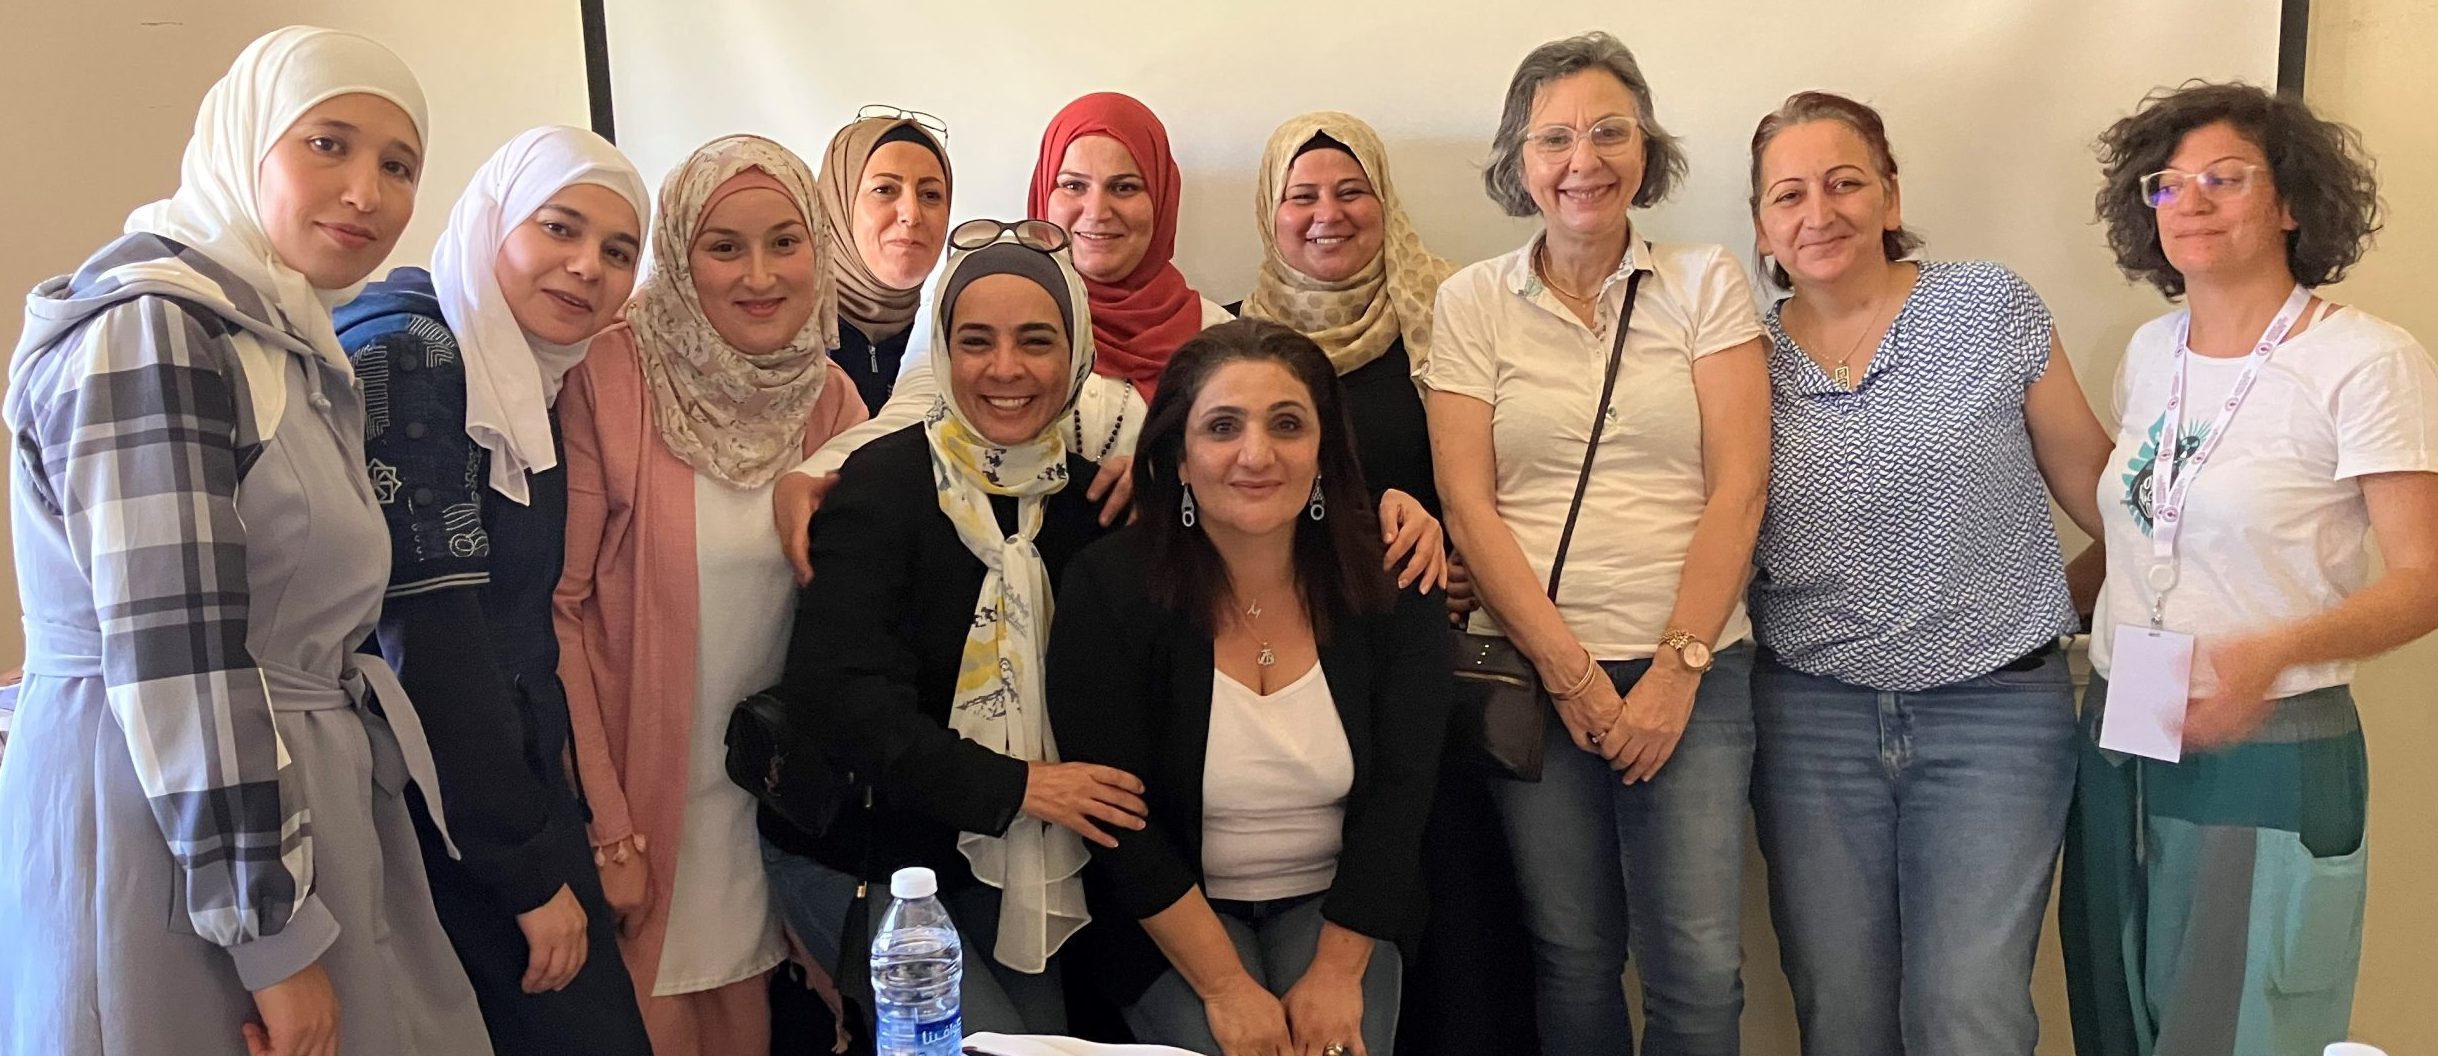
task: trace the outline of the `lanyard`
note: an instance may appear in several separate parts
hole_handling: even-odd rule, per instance
[[[2299,318],[2312,296],[2310,289],[2297,284],[2246,359],[2245,366],[2194,453],[2180,462],[2175,456],[2181,447],[2189,349],[2190,311],[2178,323],[2173,359],[2174,367],[2157,454],[2149,481],[2152,510],[2151,536],[2154,561],[2147,577],[2154,594],[2150,620],[2154,627],[2163,625],[2163,602],[2178,580],[2175,551],[2191,486],[2221,442],[2272,353]]]

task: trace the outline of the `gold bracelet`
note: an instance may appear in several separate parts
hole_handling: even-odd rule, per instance
[[[1601,669],[1596,658],[1590,655],[1587,650],[1587,663],[1583,673],[1564,690],[1553,690],[1553,694],[1557,699],[1570,700],[1580,696],[1590,688]]]

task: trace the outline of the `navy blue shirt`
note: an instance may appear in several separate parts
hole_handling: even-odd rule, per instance
[[[872,341],[851,322],[841,317],[838,323],[839,347],[830,350],[830,357],[850,378],[868,412],[877,415],[893,390],[912,331],[912,326],[878,342]]]

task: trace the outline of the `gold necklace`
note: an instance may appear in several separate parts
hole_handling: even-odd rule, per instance
[[[1535,263],[1539,279],[1546,287],[1573,302],[1587,304],[1593,300],[1595,295],[1578,294],[1563,287],[1555,281],[1548,263],[1545,243],[1535,248]]]
[[[1263,611],[1257,598],[1244,612],[1246,630],[1257,640],[1259,648],[1257,659],[1258,666],[1265,668],[1275,666],[1277,659],[1269,641],[1260,633],[1257,622]]]
[[[1838,360],[1833,369],[1832,376],[1834,383],[1841,389],[1851,391],[1857,387],[1851,375],[1850,362],[1866,338],[1878,330],[1889,308],[1899,302],[1899,298],[1883,296],[1884,304],[1874,315],[1871,322],[1859,332],[1844,355]]]

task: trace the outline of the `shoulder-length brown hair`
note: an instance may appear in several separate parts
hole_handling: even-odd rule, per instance
[[[1393,605],[1395,589],[1382,565],[1384,554],[1370,495],[1364,482],[1338,377],[1328,358],[1311,339],[1287,327],[1263,320],[1239,319],[1200,332],[1177,349],[1161,376],[1134,454],[1134,504],[1148,542],[1149,571],[1148,596],[1163,608],[1188,616],[1204,634],[1218,634],[1229,584],[1223,561],[1202,529],[1182,524],[1180,467],[1192,409],[1204,385],[1221,367],[1238,362],[1275,362],[1297,377],[1310,392],[1320,433],[1319,484],[1326,506],[1322,521],[1299,515],[1295,525],[1294,572],[1318,640],[1328,641],[1331,614],[1385,612]]]

